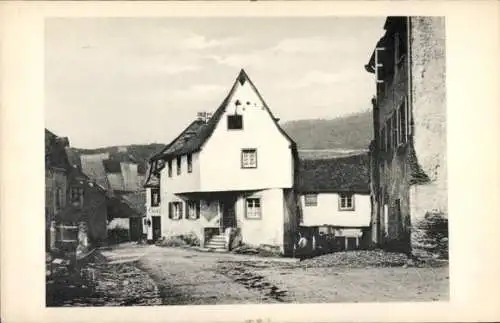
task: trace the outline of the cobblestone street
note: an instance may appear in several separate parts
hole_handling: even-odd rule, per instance
[[[144,253],[137,262],[138,266],[150,275],[157,284],[163,304],[211,304],[264,303],[296,302],[303,303],[340,302],[411,301],[428,301],[447,300],[449,296],[448,287],[448,265],[421,268],[404,266],[388,267],[351,268],[343,266],[322,267],[312,261],[310,266],[307,262],[298,262],[294,259],[275,259],[229,254],[207,253],[178,248],[164,248],[153,246],[149,246],[139,249]],[[127,248],[113,251],[113,258],[123,258],[127,252]]]
[[[325,259],[317,258],[300,262],[295,259],[257,257],[253,256],[224,253],[209,253],[180,248],[167,248],[148,245],[125,244],[100,252],[108,259],[107,263],[90,264],[88,268],[95,269],[96,283],[94,291],[89,286],[82,291],[81,286],[70,286],[65,289],[66,294],[58,297],[61,301],[52,306],[183,305],[248,304],[273,303],[377,302],[392,301],[436,301],[448,299],[448,266],[408,267],[404,265],[389,267],[371,267],[362,268],[358,265],[351,267],[343,265],[327,266],[320,264]]]

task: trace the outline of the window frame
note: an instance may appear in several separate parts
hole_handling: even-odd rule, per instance
[[[151,188],[150,193],[150,201],[151,207],[159,207],[161,203],[161,199],[160,188]],[[154,195],[157,195],[158,197],[158,201],[159,202],[155,203]]]
[[[241,130],[243,130],[244,126],[243,121],[243,115],[239,114],[230,114],[226,116],[227,124],[227,130],[231,131],[236,130],[236,131]],[[231,118],[236,118],[234,117],[239,117],[240,121],[241,120],[239,128],[230,127],[230,125],[234,125],[235,124],[230,122]]]
[[[177,156],[176,159],[176,173],[177,175],[181,175],[182,173],[182,156]]]
[[[82,206],[84,201],[84,188],[80,186],[72,186],[71,185],[69,194],[70,202],[71,204],[78,203],[79,206]]]
[[[183,218],[183,205],[184,203],[180,201],[175,201],[173,202],[169,202],[169,219],[176,221],[182,220]]]
[[[318,205],[318,194],[316,193],[306,193],[308,194],[304,194],[304,206],[307,207],[317,207]],[[314,198],[314,202],[312,204],[311,201],[308,201],[308,198]]]
[[[251,220],[261,220],[262,218],[262,202],[260,197],[249,197],[245,199],[245,218]],[[255,212],[249,212],[249,202],[253,202],[251,207],[252,209],[256,209],[258,208],[258,213],[254,211]],[[256,205],[255,207],[255,202],[258,202],[258,207]]]
[[[338,194],[338,210],[341,211],[355,211],[355,194],[353,193],[344,192]],[[351,206],[343,206],[343,202],[344,200],[346,201],[350,200],[351,202]]]
[[[196,200],[189,200],[187,201],[186,202],[186,207],[185,218],[189,220],[198,220],[200,217],[200,201]],[[194,205],[194,217],[191,213]]]
[[[241,149],[240,162],[241,160],[241,168],[244,169],[256,169],[258,166],[258,158],[257,149],[255,148],[243,148],[245,149]],[[250,153],[250,152],[254,154],[255,163],[254,166],[246,166],[244,162],[244,156],[246,153]]]
[[[190,153],[191,154],[187,154],[187,171],[188,173],[192,173],[193,169],[192,160],[192,154]]]

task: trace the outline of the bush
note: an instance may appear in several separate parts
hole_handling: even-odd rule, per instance
[[[448,220],[443,212],[428,212],[425,216],[425,220],[421,222],[417,227],[425,232],[424,239],[425,244],[426,242],[425,248],[427,251],[435,255],[439,258],[448,259]]]
[[[124,228],[118,227],[111,229],[108,230],[108,240],[109,244],[117,244],[130,241],[129,232],[129,230]]]
[[[170,247],[177,247],[186,245],[186,243],[178,236],[173,236],[171,237],[162,237],[162,239],[159,239],[156,243],[157,246]]]
[[[164,237],[156,242],[156,245],[161,246],[169,247],[192,246],[200,246],[200,241],[196,234],[192,233],[190,233],[183,235],[179,235],[167,237]]]
[[[181,235],[179,236],[181,240],[183,240],[187,245],[192,246],[201,246],[200,241],[197,235],[191,232],[185,235]]]

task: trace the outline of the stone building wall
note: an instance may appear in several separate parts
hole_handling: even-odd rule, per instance
[[[412,61],[412,95],[411,102],[413,107],[414,123],[414,147],[419,165],[429,179],[429,183],[412,185],[410,189],[412,234],[412,250],[415,255],[426,255],[425,250],[439,242],[426,239],[427,234],[422,228],[432,215],[446,219],[448,210],[447,204],[446,121],[446,79],[445,56],[445,21],[443,17],[414,17],[411,25]],[[427,224],[432,226],[432,222]]]

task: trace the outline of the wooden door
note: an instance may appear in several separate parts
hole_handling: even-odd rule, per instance
[[[221,204],[222,210],[221,229],[222,233],[224,232],[226,228],[236,227],[236,214],[235,210],[236,198],[237,197],[229,196],[223,199]]]
[[[161,239],[161,217],[159,216],[152,216],[152,227],[153,241],[157,241],[160,237]]]

